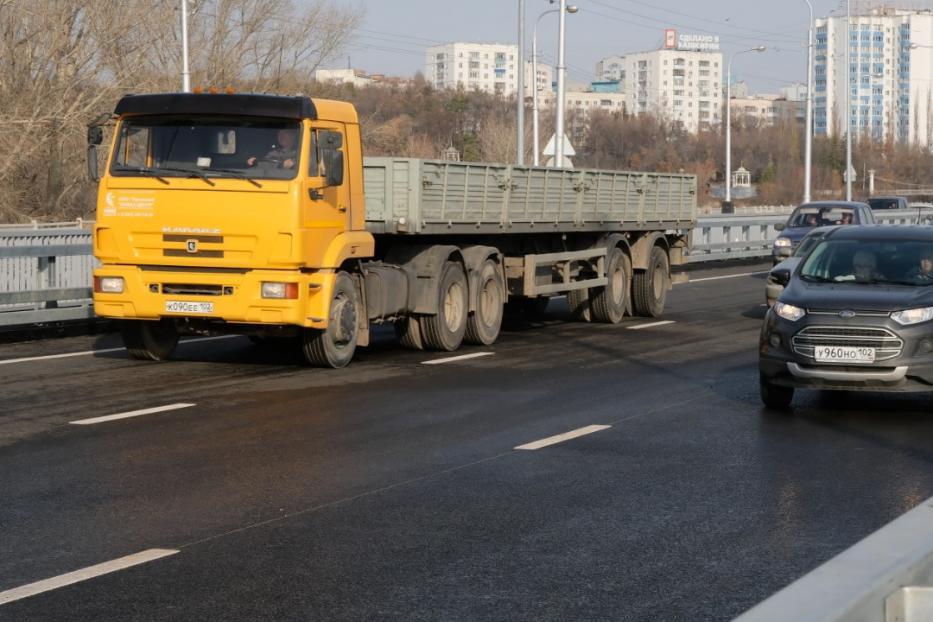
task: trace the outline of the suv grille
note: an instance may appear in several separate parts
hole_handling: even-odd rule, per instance
[[[793,348],[796,353],[809,357],[814,357],[814,346],[870,347],[875,349],[875,360],[879,361],[891,359],[900,355],[904,345],[902,340],[887,328],[855,327],[822,326],[808,326],[797,333],[792,340]]]

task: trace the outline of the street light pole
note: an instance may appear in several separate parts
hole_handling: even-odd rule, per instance
[[[809,8],[807,68],[807,89],[805,130],[806,134],[805,145],[805,174],[803,202],[808,204],[811,200],[812,136],[813,112],[813,48],[814,44],[813,37],[813,8],[811,0],[805,0]]]
[[[851,52],[851,23],[850,0],[846,0],[846,51],[845,58],[846,65],[845,69],[846,73],[846,113],[845,117],[846,121],[846,170],[845,174],[846,184],[846,201],[852,201],[852,153],[851,136],[852,132],[851,123],[851,62],[850,58]]]
[[[533,159],[534,166],[540,166],[539,112],[537,78],[537,62],[538,58],[537,45],[537,30],[541,20],[546,15],[558,12],[560,9],[552,9],[543,12],[538,16],[533,30],[532,47],[532,71],[533,75],[532,80],[533,88],[532,107],[533,141],[533,148],[534,152]],[[570,14],[576,13],[579,9],[576,5],[567,6],[566,12]]]
[[[191,93],[190,82],[189,59],[188,45],[187,0],[182,0],[181,5],[182,46],[182,62],[183,66],[182,71],[182,91],[186,93]]]
[[[525,27],[525,0],[519,0],[518,15],[518,39],[517,78],[517,131],[516,154],[516,163],[519,167],[524,165],[524,114],[525,110],[524,89],[524,81],[525,65],[524,57],[525,41],[524,37]]]
[[[566,0],[559,0],[559,29],[557,75],[557,93],[555,139],[555,153],[554,160],[557,167],[562,167],[564,160],[564,107],[565,85],[565,56],[564,46],[565,36]]]
[[[727,86],[726,109],[726,154],[725,179],[726,189],[725,200],[726,204],[731,204],[731,100],[731,75],[732,63],[736,55],[751,52],[762,52],[766,49],[763,45],[752,48],[736,52],[731,55],[727,67]]]

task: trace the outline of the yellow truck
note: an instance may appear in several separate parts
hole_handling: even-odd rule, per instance
[[[127,349],[136,359],[169,359],[181,334],[242,333],[258,339],[275,336],[296,338],[309,364],[342,368],[352,360],[356,347],[368,345],[370,325],[392,323],[404,348],[454,351],[464,342],[487,345],[497,341],[506,302],[533,307],[557,295],[566,295],[574,316],[585,321],[619,323],[625,314],[660,316],[671,282],[671,266],[682,264],[689,235],[696,222],[696,178],[686,175],[545,168],[397,158],[363,158],[358,117],[352,104],[306,97],[251,94],[168,93],[124,96],[116,105],[113,141],[101,176],[96,152],[103,141],[102,122],[88,126],[88,173],[100,183],[93,245],[100,267],[94,272],[94,307],[98,316],[119,320]]]

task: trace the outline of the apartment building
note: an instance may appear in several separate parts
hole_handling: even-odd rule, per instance
[[[818,135],[844,135],[847,100],[851,111],[851,127],[853,135],[927,146],[933,145],[933,123],[931,119],[933,104],[933,11],[896,8],[897,3],[889,2],[883,7],[870,8],[851,17],[851,32],[848,44],[850,59],[848,70],[851,77],[850,97],[846,98],[846,17],[842,16],[815,20],[814,93],[814,132]]]
[[[425,79],[439,89],[457,88],[474,89],[504,96],[514,96],[518,87],[518,46],[511,44],[456,42],[427,48],[425,64]],[[540,92],[549,89],[552,81],[553,69],[550,65],[538,63],[536,80],[532,80],[532,62],[528,59],[524,70],[525,96],[529,98],[536,83]]]

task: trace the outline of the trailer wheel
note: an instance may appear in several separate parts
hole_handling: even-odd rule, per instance
[[[614,246],[608,253],[606,263],[606,274],[608,282],[606,286],[597,288],[591,290],[592,317],[597,321],[605,323],[617,324],[623,319],[629,304],[630,281],[631,275],[631,261],[622,249]]]
[[[503,286],[502,277],[495,261],[488,259],[483,263],[480,271],[475,311],[468,316],[465,339],[468,343],[480,345],[490,345],[495,342],[500,332],[503,318]]]
[[[466,330],[468,310],[468,288],[467,279],[461,264],[453,261],[447,261],[439,280],[438,295],[438,314],[421,316],[419,320],[425,344],[429,349],[441,351],[454,351],[461,345]]]
[[[394,325],[396,336],[403,348],[411,350],[424,350],[425,347],[419,320],[417,316],[412,316],[396,321]]]
[[[327,329],[304,329],[302,336],[302,352],[307,362],[315,366],[334,368],[343,368],[351,362],[357,345],[360,304],[359,294],[351,276],[342,271],[337,273]]]
[[[576,320],[586,322],[592,321],[592,317],[591,300],[589,294],[589,289],[569,290],[566,295],[571,317]]]
[[[131,320],[125,320],[121,322],[121,331],[123,340],[127,350],[132,358],[140,360],[163,361],[170,357],[177,345],[179,336],[173,320],[169,319],[163,319],[159,321]]]
[[[663,312],[670,281],[669,261],[665,249],[655,245],[650,252],[648,265],[646,271],[635,273],[633,281],[633,297],[635,313],[640,316],[649,317],[659,317]]]

